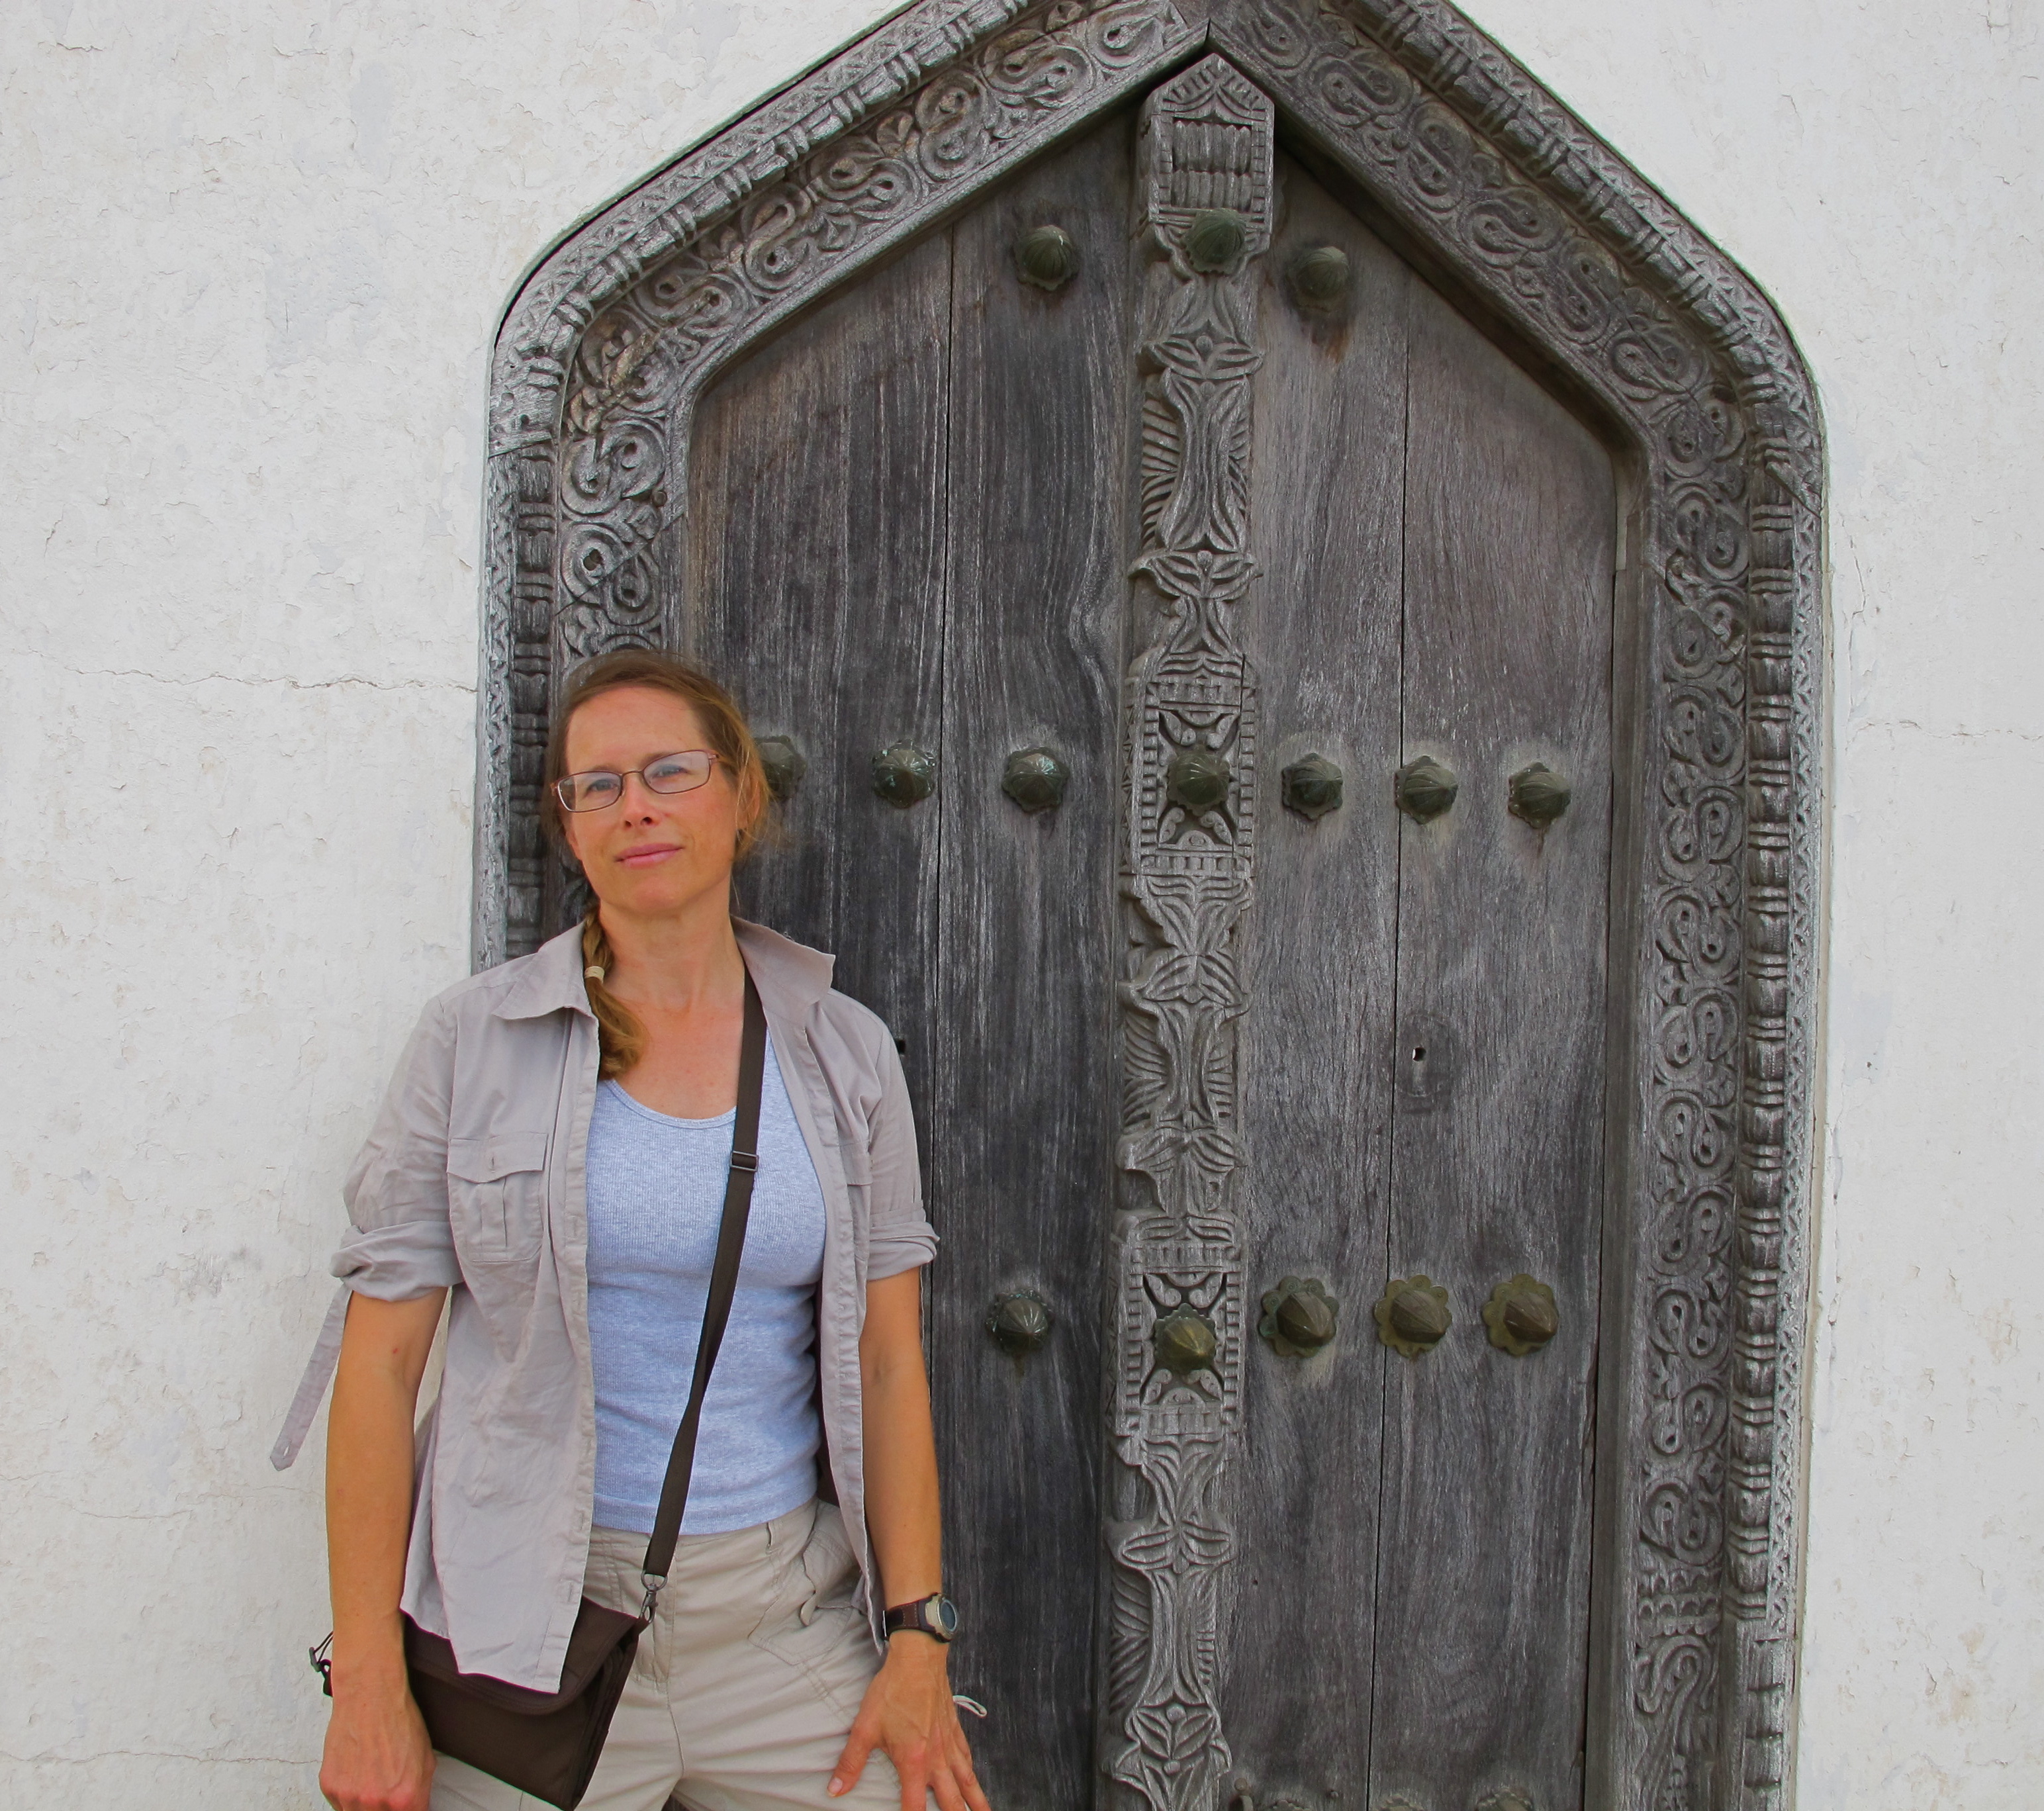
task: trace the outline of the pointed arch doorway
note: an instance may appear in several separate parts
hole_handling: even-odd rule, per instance
[[[996,1709],[981,1742],[997,1803],[1178,1808],[1766,1804],[1781,1793],[1792,1668],[1814,848],[1819,452],[1808,381],[1765,301],[1639,180],[1447,7],[1062,3],[910,8],[577,231],[535,271],[503,328],[495,367],[477,950],[483,960],[531,946],[567,909],[531,813],[549,700],[574,659],[634,640],[683,647],[729,677],[785,752],[792,839],[751,875],[749,909],[824,947],[904,1039],[943,1253],[930,1302],[954,1589],[974,1621],[956,1676]]]

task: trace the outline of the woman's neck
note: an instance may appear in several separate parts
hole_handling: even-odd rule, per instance
[[[606,983],[613,995],[662,1013],[686,1014],[702,1006],[720,1007],[743,990],[743,968],[726,896],[708,897],[676,913],[643,917],[605,905],[599,907],[601,923],[613,960]]]

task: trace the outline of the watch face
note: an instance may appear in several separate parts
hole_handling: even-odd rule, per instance
[[[932,1600],[930,1605],[931,1620],[947,1641],[954,1637],[959,1625],[959,1616],[955,1605],[946,1597],[939,1595]]]

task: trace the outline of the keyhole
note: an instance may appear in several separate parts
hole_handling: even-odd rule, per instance
[[[1416,1013],[1395,1030],[1397,1040],[1389,1054],[1393,1075],[1404,1111],[1431,1111],[1442,1103],[1454,1080],[1458,1051],[1450,1029],[1431,1016]]]

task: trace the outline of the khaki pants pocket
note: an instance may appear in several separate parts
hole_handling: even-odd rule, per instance
[[[753,1638],[756,1644],[801,1671],[820,1694],[850,1723],[880,1662],[855,1601],[858,1567],[840,1513],[835,1505],[818,1502],[813,1525],[791,1572],[791,1589],[783,1592]]]

